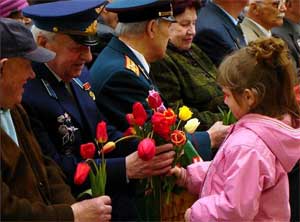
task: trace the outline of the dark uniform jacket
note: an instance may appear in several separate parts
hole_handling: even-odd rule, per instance
[[[148,95],[148,91],[156,88],[137,57],[134,54],[131,49],[127,47],[124,43],[117,38],[114,37],[107,46],[101,53],[91,68],[90,73],[92,89],[96,95],[96,102],[99,108],[108,120],[121,131],[125,131],[129,126],[126,120],[125,115],[132,112],[132,106],[136,101],[143,103],[144,107],[148,107],[146,100]],[[207,160],[211,158],[211,153],[209,135],[205,132],[198,132],[193,134],[191,140],[200,153],[203,159]],[[150,114],[150,108],[148,110]]]
[[[165,57],[161,60],[151,65],[151,76],[159,89],[164,98],[168,101],[168,105],[172,107],[175,110],[184,105],[188,106],[193,111],[193,117],[198,118],[201,124],[198,129],[206,130],[215,122],[222,119],[218,106],[225,109],[225,106],[223,102],[223,94],[216,82],[216,74],[217,70],[209,58],[194,44],[192,44],[191,49],[184,51],[180,50],[170,43],[169,43]]]
[[[272,29],[272,33],[273,35],[281,38],[287,43],[292,55],[296,62],[299,73],[300,73],[300,24],[296,24],[285,18],[284,17],[284,22],[282,26],[278,27]],[[299,79],[300,81],[300,77],[299,75]]]
[[[197,20],[196,29],[196,35],[194,41],[208,56],[213,62],[217,66],[219,65],[225,56],[229,54],[233,51],[238,49],[246,45],[243,35],[241,31],[233,22],[228,16],[225,12],[216,5],[210,1],[208,1],[205,6],[199,11]]]
[[[73,214],[70,205],[75,202],[70,190],[63,180],[63,174],[54,161],[42,155],[38,142],[37,142],[31,129],[27,114],[21,106],[18,106],[10,111],[13,120],[17,135],[19,146],[0,128],[1,169],[1,221],[11,220],[30,221],[73,221]]]
[[[97,123],[103,119],[93,99],[93,94],[90,90],[86,81],[88,73],[85,69],[80,77],[72,80],[70,84],[73,94],[73,98],[67,90],[64,84],[58,81],[57,79],[44,64],[34,64],[33,67],[37,77],[26,84],[22,102],[29,115],[33,130],[42,148],[43,153],[54,159],[60,166],[66,175],[75,195],[88,188],[88,184],[79,187],[73,184],[74,173],[78,162],[83,161],[80,155],[80,145],[89,142],[93,142],[95,138],[96,128]],[[118,143],[117,148],[105,156],[112,158],[106,159],[107,169],[107,177],[106,194],[110,195],[112,199],[117,198],[121,195],[130,195],[126,177],[125,155],[126,156],[136,150],[136,142],[128,140],[122,143]],[[108,125],[109,140],[114,141],[122,136],[121,132],[116,131],[114,127]],[[118,209],[117,213],[128,215],[125,204],[124,208]],[[113,201],[113,208],[117,209],[114,205],[118,200]],[[115,212],[113,210],[113,218]]]

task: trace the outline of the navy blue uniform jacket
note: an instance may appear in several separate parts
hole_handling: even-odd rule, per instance
[[[196,27],[196,35],[193,41],[206,53],[216,66],[218,66],[226,55],[230,54],[231,52],[240,48],[246,45],[244,38],[242,33],[228,16],[225,12],[216,5],[209,1],[199,12]]]
[[[146,100],[149,90],[156,89],[148,75],[139,60],[134,54],[130,48],[117,38],[113,37],[105,49],[100,54],[93,65],[90,71],[90,80],[92,88],[96,95],[96,102],[98,107],[108,120],[121,131],[125,131],[129,126],[126,120],[125,115],[132,112],[132,106],[136,101],[141,102],[146,107],[148,107]],[[190,138],[196,148],[204,160],[211,160],[211,155],[210,142],[208,134],[205,132],[198,132],[193,134]],[[139,71],[128,68],[126,65],[128,58],[138,67]],[[150,114],[150,107],[148,111]]]

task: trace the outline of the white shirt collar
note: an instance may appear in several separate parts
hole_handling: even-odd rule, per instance
[[[145,58],[141,53],[131,47],[127,44],[123,42],[125,44],[126,44],[127,47],[130,48],[135,55],[141,63],[142,65],[145,69],[147,73],[147,75],[150,71],[150,67]]]

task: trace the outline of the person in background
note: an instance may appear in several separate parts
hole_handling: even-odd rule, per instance
[[[30,25],[31,23],[31,19],[24,17],[22,13],[22,9],[29,5],[28,4],[27,0],[0,0],[0,17],[4,17],[14,19],[23,23],[26,25]]]
[[[20,104],[22,97],[24,84],[29,80],[34,78],[35,74],[31,67],[31,61],[40,62],[47,62],[55,57],[55,53],[37,46],[30,31],[20,23],[10,19],[0,18],[0,107],[1,171],[1,221],[72,221],[77,222],[84,221],[88,222],[99,221],[109,221],[111,218],[111,200],[107,195],[76,203],[67,184],[65,184],[63,174],[54,161],[42,155],[40,147],[32,131],[27,114]]]
[[[186,212],[185,217],[186,221],[290,221],[288,174],[300,158],[300,110],[293,89],[293,80],[294,76],[292,62],[288,54],[288,50],[282,39],[266,38],[251,42],[246,48],[241,49],[229,56],[221,63],[217,80],[222,87],[225,97],[225,102],[230,108],[238,121],[231,129],[229,134],[212,162],[201,162],[187,166],[187,170],[180,168],[173,168],[171,172],[179,177],[178,183],[188,188],[190,192],[199,193],[199,198]]]
[[[243,32],[247,42],[248,43],[257,39],[260,37],[272,37],[271,29],[275,27],[283,25],[283,18],[285,14],[286,8],[285,4],[285,0],[275,0],[277,1],[269,0],[251,0],[249,5],[247,14],[241,24],[241,28]]]
[[[169,38],[169,27],[175,20],[172,13],[171,1],[153,0],[130,1],[124,0],[114,0],[106,6],[106,10],[117,13],[119,21],[116,30],[117,37],[113,37],[112,39],[100,54],[92,66],[90,72],[90,80],[93,92],[95,92],[97,105],[109,122],[113,124],[119,131],[125,131],[129,126],[126,120],[126,114],[132,112],[132,105],[136,102],[141,102],[149,114],[151,109],[147,104],[146,99],[150,90],[158,88],[154,85],[149,75],[150,69],[149,63],[153,62],[164,57]],[[203,159],[211,159],[212,153],[211,146],[217,146],[225,136],[228,128],[219,122],[207,132],[200,132],[194,133],[191,140]],[[144,197],[144,192],[136,193],[137,198]]]
[[[219,65],[225,56],[229,54],[235,50],[239,49],[246,45],[243,34],[238,25],[238,17],[248,2],[248,0],[213,0],[211,1],[207,1],[204,7],[199,11],[196,26],[196,35],[194,39],[195,44],[202,49],[202,50],[213,62],[217,66]]]
[[[163,59],[151,64],[151,78],[157,86],[164,99],[166,100],[169,106],[175,110],[184,105],[188,106],[193,113],[193,117],[199,118],[200,124],[197,130],[207,130],[217,121],[222,120],[221,114],[217,107],[226,109],[223,100],[223,94],[216,82],[216,75],[217,71],[214,65],[204,52],[192,42],[195,35],[195,25],[197,17],[197,11],[200,6],[197,0],[173,0],[173,14],[177,22],[170,25],[170,39],[167,48],[166,54]]]
[[[95,96],[91,90],[88,81],[89,71],[84,67],[85,63],[91,61],[90,45],[95,45],[99,39],[95,36],[98,24],[96,20],[100,12],[99,8],[106,2],[102,0],[89,0],[84,4],[80,1],[58,1],[45,4],[36,4],[24,9],[24,14],[32,19],[34,24],[32,31],[39,45],[56,52],[56,56],[52,61],[42,64],[32,64],[37,75],[36,79],[27,82],[22,103],[27,111],[35,134],[42,148],[43,153],[55,160],[63,170],[75,196],[87,189],[88,183],[81,186],[74,184],[74,175],[77,164],[83,160],[80,154],[80,146],[85,143],[94,142],[96,135],[96,125],[103,120],[107,122],[110,141],[115,141],[124,135],[118,131],[102,116],[95,103]],[[118,143],[116,149],[105,155],[107,166],[107,180],[106,193],[112,198],[112,220],[136,220],[136,210],[131,202],[135,179],[165,173],[170,169],[174,154],[173,147],[169,144],[157,147],[157,155],[152,161],[142,161],[137,154],[137,140],[129,140]],[[95,158],[100,157],[96,153]]]
[[[287,9],[285,13],[285,17],[283,19],[283,25],[276,27],[275,26],[272,30],[272,34],[281,38],[288,44],[289,48],[294,59],[296,63],[298,71],[298,79],[300,82],[300,0],[287,0],[286,3],[286,7]]]

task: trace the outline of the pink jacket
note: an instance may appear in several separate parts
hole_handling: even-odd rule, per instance
[[[300,158],[300,128],[294,129],[280,121],[264,116],[256,114],[248,114],[243,117],[232,127],[228,137],[226,139],[212,162],[201,162],[190,165],[187,170],[187,183],[189,191],[193,193],[198,193],[200,198],[192,205],[191,209],[190,220],[198,222],[225,221],[289,221],[290,216],[289,197],[289,190],[287,172],[289,172]]]

